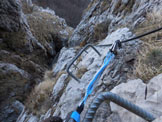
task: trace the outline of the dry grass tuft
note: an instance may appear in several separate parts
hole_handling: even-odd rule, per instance
[[[53,88],[57,81],[59,77],[63,74],[65,74],[65,71],[63,71],[59,72],[54,78],[52,74],[53,74],[52,71],[46,71],[44,78],[44,81],[40,83],[36,86],[34,88],[31,93],[27,99],[26,104],[27,109],[32,113],[35,115],[39,116],[43,114],[45,114],[45,113],[52,105],[51,95]]]
[[[88,71],[86,67],[82,67],[78,69],[76,74],[77,78],[81,79],[80,78],[84,75],[83,74]]]
[[[60,22],[60,18],[59,20],[57,16],[54,16],[49,13],[43,12],[35,11],[31,14],[27,15],[28,24],[29,24],[31,31],[34,37],[43,45],[44,45],[45,48],[48,47],[49,43],[51,43],[51,45],[54,41],[56,45],[56,48],[59,48],[62,42],[57,43],[58,40],[59,42],[60,37],[64,36],[65,37],[67,36],[65,35],[61,35],[60,32],[64,30],[66,30],[67,31],[69,35],[68,37],[70,37],[72,34],[72,29],[64,26],[62,22]]]
[[[107,35],[108,31],[108,27],[110,23],[109,21],[105,21],[107,22],[103,22],[96,25],[94,29],[94,37],[96,40],[100,40],[104,39]]]
[[[147,64],[150,65],[157,67],[157,68],[161,66],[162,64],[162,49],[158,48],[157,49],[153,49],[147,54],[146,61]]]
[[[161,73],[162,73],[162,32],[160,31],[161,32],[154,33],[145,37],[142,38],[143,43],[139,52],[139,55],[137,56],[137,60],[135,64],[135,68],[134,73],[136,76],[140,78],[146,82],[147,82],[153,77]],[[136,31],[136,35],[138,33],[148,32],[146,31],[152,30],[156,28],[162,27],[162,9],[160,9],[155,8],[152,12],[147,14],[146,19],[146,21],[140,25],[139,26]]]
[[[44,81],[37,85],[32,91],[30,95],[27,100],[26,107],[27,105],[27,109],[29,109],[29,111],[35,115],[41,116],[40,115],[45,113],[51,106],[51,104],[50,95],[51,95],[54,84],[55,83],[51,80],[47,80],[45,81]]]
[[[79,46],[82,47],[84,47],[87,43],[86,39],[85,41],[84,39],[80,44]]]
[[[148,82],[148,80],[149,80],[153,77],[161,73],[162,73],[162,49],[156,48],[152,48],[154,49],[147,50],[148,52],[143,51],[145,50],[140,51],[140,54],[138,55],[138,59],[135,65],[135,71],[134,71],[136,75],[136,76],[140,78],[146,82]]]
[[[33,11],[33,5],[32,7],[28,5],[27,1],[23,0],[22,1],[22,5],[23,13],[26,14],[31,14]]]

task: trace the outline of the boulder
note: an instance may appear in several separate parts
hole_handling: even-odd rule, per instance
[[[162,116],[153,121],[154,122],[161,122],[162,120]]]
[[[7,111],[11,108],[12,102],[18,100],[23,103],[30,92],[35,85],[39,83],[43,80],[44,73],[52,64],[53,60],[62,47],[67,46],[67,41],[71,34],[73,29],[67,25],[64,19],[60,18],[54,14],[55,12],[51,10],[39,7],[32,4],[31,0],[1,0],[0,3],[0,53],[0,97],[0,121],[4,122],[10,115],[10,121],[15,121],[18,116],[21,112],[15,112],[14,109],[8,114],[2,111]]]
[[[126,83],[123,83],[117,86],[110,91],[112,92],[127,100],[149,112],[156,118],[160,117],[162,113],[161,107],[162,107],[161,97],[162,95],[162,90],[160,86],[157,84],[161,84],[162,80],[162,74],[159,74],[159,75],[150,80],[151,81],[147,84],[144,84],[142,80],[139,79],[135,80],[131,80]],[[125,109],[113,103],[110,103],[110,105],[112,112],[118,113],[120,117],[121,121],[136,122],[145,122],[147,121],[143,119]]]
[[[18,0],[12,1],[14,0],[1,0],[0,9],[1,14],[0,19],[1,20],[0,23],[0,30],[3,31],[15,31],[15,32],[19,30],[20,30],[22,23],[23,25],[21,10],[20,1]]]

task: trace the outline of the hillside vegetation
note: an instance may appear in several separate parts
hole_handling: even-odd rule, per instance
[[[145,37],[144,37],[141,39],[143,42],[139,51],[136,63],[135,64],[135,70],[134,72],[136,76],[142,79],[146,82],[152,78],[153,77],[161,73],[162,73],[162,31],[160,31],[155,33],[154,33]],[[162,9],[160,8],[154,8],[153,11],[147,13],[146,20],[135,29],[135,31],[137,35],[142,33],[150,31],[154,29],[156,29],[162,27]]]

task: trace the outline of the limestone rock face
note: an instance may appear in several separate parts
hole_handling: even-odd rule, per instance
[[[103,56],[99,56],[90,48],[87,50],[88,54],[84,53],[81,57],[81,61],[77,63],[79,68],[86,67],[87,71],[82,74],[81,79],[81,83],[77,83],[74,79],[70,80],[61,97],[58,103],[53,106],[56,106],[56,110],[53,115],[58,115],[62,117],[64,119],[69,112],[73,111],[83,97],[88,84],[92,79],[95,74],[103,64],[103,61],[109,49],[110,48],[104,47],[96,47],[101,54]],[[132,48],[133,48],[135,52],[130,55],[135,55],[134,56],[133,58],[135,58],[136,52],[138,48],[138,44],[135,40],[133,43],[134,46],[130,43],[123,45],[123,49],[119,50],[119,55],[112,61],[114,62],[110,64],[109,68],[106,69],[98,83],[91,96],[89,97],[83,112],[81,118],[83,118],[86,111],[91,102],[91,101],[98,93],[102,91],[106,91],[111,89],[118,84],[122,82],[126,82],[127,77],[127,73],[131,72],[131,66],[128,62],[134,59],[128,60],[125,58],[131,54],[128,52],[129,48],[132,50]],[[116,31],[109,35],[102,42],[101,40],[100,44],[108,43],[107,44],[111,43],[120,38],[128,38],[132,36],[132,34],[129,30],[128,28],[123,28]],[[75,75],[79,70],[79,69],[75,71],[75,67],[72,67],[71,71],[72,70]],[[108,109],[105,110],[103,106],[103,111],[104,109],[106,114],[107,110]],[[97,116],[101,116],[105,115],[102,113],[103,115],[99,115]],[[103,121],[105,120],[102,117]],[[130,44],[131,45],[131,49],[130,46]]]
[[[161,99],[162,91],[161,87],[162,88],[159,84],[161,84],[162,82],[162,74],[160,74],[152,79],[147,85],[143,83],[140,79],[128,81],[127,83],[123,83],[117,86],[113,89],[110,91],[117,94],[125,99],[126,99],[139,106],[149,112],[157,118],[161,117],[162,111],[161,109],[162,105]],[[110,105],[112,112],[118,113],[120,117],[121,121],[136,122],[146,122],[145,120],[139,117],[123,108],[122,108],[115,104],[111,103]],[[146,88],[147,86],[147,90]]]
[[[18,0],[14,1],[10,0],[2,0],[0,6],[0,10],[1,14],[0,19],[1,20],[0,23],[0,29],[4,30],[5,31],[18,31],[21,27],[22,22],[21,19],[22,19],[21,16],[21,9],[20,2]],[[8,11],[9,10],[11,11]]]
[[[55,74],[59,72],[60,71],[65,70],[68,64],[73,58],[74,57],[75,57],[77,51],[75,49],[71,48],[62,48],[62,50],[61,50],[56,64],[54,68],[53,69],[53,73]]]
[[[55,13],[54,11],[49,9],[50,8],[44,9],[42,8],[34,5],[29,8],[32,8],[32,13],[26,15],[27,20],[29,24],[30,29],[33,35],[40,43],[44,47],[47,52],[48,55],[52,57],[54,57],[55,56],[57,52],[59,52],[62,47],[67,46],[67,44],[68,40],[72,33],[73,30],[74,29],[68,26],[63,18],[59,18]]]
[[[159,118],[158,118],[154,121],[152,122],[161,122],[162,121],[162,117],[161,117]]]
[[[81,83],[79,83],[73,79],[69,79],[65,74],[61,75],[54,87],[53,89],[52,98],[54,100],[53,105],[53,112],[47,112],[48,114],[42,116],[39,121],[43,120],[48,117],[46,116],[52,115],[59,116],[65,119],[68,114],[75,109],[81,100],[84,96],[85,91],[89,83],[92,79],[96,72],[99,70],[103,63],[103,61],[106,55],[109,50],[109,47],[99,47],[95,46],[100,53],[101,51],[101,56],[98,56],[91,48],[87,49],[88,55],[87,53],[83,53],[78,61],[75,62],[79,69],[75,68],[73,65],[71,69],[70,69],[81,81]],[[96,86],[91,96],[89,96],[89,97],[84,110],[81,116],[82,120],[91,102],[97,94],[103,91],[108,91],[117,85],[123,82],[126,82],[128,72],[129,73],[131,73],[132,69],[132,65],[133,61],[136,56],[136,52],[138,48],[138,44],[139,44],[136,39],[135,41],[134,41],[130,43],[124,44],[122,49],[118,50],[119,55],[115,58],[108,68],[106,69],[101,78],[95,86]],[[63,48],[60,53],[58,60],[55,65],[53,69],[53,71],[54,75],[66,69],[69,62],[75,56],[77,51],[76,48]],[[124,39],[129,38],[134,35],[128,30],[130,29],[127,28],[121,28],[123,29],[118,29],[118,30],[109,35],[102,41],[99,43],[102,44],[106,43],[108,44],[113,42],[120,38]],[[103,104],[100,109],[97,115],[96,119],[100,121],[100,122],[104,122],[105,120],[109,115],[105,115],[105,113],[110,113],[109,105]],[[26,117],[24,121],[31,117],[31,116],[27,114]],[[132,55],[132,58],[128,59],[127,57],[131,57],[129,56]],[[129,53],[131,49],[132,53]],[[24,114],[23,115],[19,117],[22,118]],[[82,69],[87,69],[83,71]],[[107,109],[104,108],[106,107]]]
[[[64,19],[60,18],[54,14],[55,12],[51,10],[39,7],[32,4],[31,0],[1,0],[0,3],[0,122],[12,121],[16,121],[17,117],[21,111],[15,112],[17,110],[12,108],[12,104],[16,99],[23,103],[27,95],[31,90],[35,84],[41,82],[45,72],[49,67],[52,63],[53,60],[62,47],[67,46],[67,41],[73,30],[71,27],[68,27]]]
[[[22,103],[18,101],[15,101],[11,103],[4,107],[6,108],[2,109],[4,110],[0,112],[1,120],[3,122],[9,122],[16,121],[18,115],[23,111],[24,107]],[[2,104],[1,107],[3,107]]]
[[[91,43],[96,42],[105,38],[107,34],[117,29],[118,28],[125,26],[129,27],[133,29],[134,27],[139,26],[137,25],[145,20],[145,18],[146,12],[151,10],[154,6],[159,6],[162,2],[161,0],[149,0],[151,1],[143,0],[142,1],[136,0],[93,0],[90,4],[87,10],[83,16],[83,18],[80,23],[76,28],[71,37],[69,41],[69,45],[72,46],[81,45],[87,43]]]
[[[97,50],[101,53],[101,56],[97,55],[91,48],[87,49],[88,53],[84,52],[80,57],[74,64],[78,66],[72,66],[70,70],[75,75],[80,79],[80,83],[71,78],[66,74],[62,74],[57,80],[52,93],[51,98],[53,101],[53,107],[49,109],[45,115],[41,115],[41,117],[38,117],[29,112],[25,109],[18,118],[17,122],[41,122],[50,116],[60,116],[64,121],[71,111],[74,111],[83,98],[87,87],[89,83],[100,68],[103,64],[106,55],[110,48],[111,47],[102,47],[98,45],[105,44],[111,44],[117,40],[124,40],[133,37],[134,35],[131,31],[131,29],[135,28],[138,24],[144,21],[146,11],[150,10],[154,7],[160,5],[161,0],[152,0],[148,1],[146,0],[142,1],[136,0],[109,0],[111,1],[103,0],[92,0],[82,20],[73,33],[68,43],[70,48],[65,48],[61,49],[58,59],[54,65],[52,70],[53,72],[53,76],[55,76],[66,69],[69,62],[74,58],[78,51],[78,47],[70,47],[78,45],[81,47],[88,43],[100,41],[95,46]],[[144,108],[153,113],[157,117],[159,117],[161,113],[160,107],[160,103],[156,104],[155,105],[156,101],[148,101],[152,97],[156,97],[155,93],[156,91],[160,93],[158,83],[155,82],[156,89],[152,88],[150,84],[146,85],[140,79],[136,80],[127,81],[128,77],[128,74],[132,74],[133,66],[137,51],[139,50],[140,40],[134,40],[134,41],[123,44],[121,49],[118,50],[118,54],[115,58],[105,70],[99,81],[95,85],[95,87],[92,93],[88,98],[84,110],[81,115],[81,122],[86,114],[88,108],[92,101],[100,92],[104,92],[117,89],[116,92],[123,97],[126,95],[127,99]],[[122,122],[122,116],[127,120],[135,120],[143,122],[143,119],[135,117],[131,115],[126,110],[127,113],[123,113],[124,112],[121,108],[118,113],[118,106],[110,105],[103,103],[97,113],[94,122],[96,121],[103,122],[107,121],[118,122]],[[39,11],[43,11],[49,14],[48,10],[41,9],[37,7],[33,7],[34,13],[31,15],[27,16],[28,20],[30,18],[34,19],[35,17],[40,15]],[[32,31],[38,41],[40,36],[37,34],[37,30],[34,27]],[[46,47],[44,42],[44,38],[41,38],[40,44]],[[148,103],[155,106],[150,109]],[[48,55],[53,54],[48,50],[46,50]],[[127,86],[126,85],[130,88],[125,90],[123,86]],[[32,29],[33,20],[29,25]],[[113,87],[119,87],[122,91]],[[42,18],[48,14],[41,15]],[[61,33],[65,33],[68,31],[61,31]],[[129,28],[126,28],[125,25],[128,25]],[[50,40],[54,39],[49,37],[48,39]],[[39,23],[34,23],[35,26]],[[50,14],[56,14],[50,12]],[[156,80],[160,82],[162,80]],[[124,85],[120,83],[125,83]],[[58,30],[60,31],[60,27]],[[148,90],[149,88],[150,92]]]

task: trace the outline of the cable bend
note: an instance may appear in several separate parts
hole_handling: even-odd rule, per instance
[[[93,101],[90,106],[83,120],[83,122],[92,122],[93,119],[98,108],[99,108],[100,104],[106,100],[108,100],[115,103],[120,106],[137,115],[150,122],[151,122],[156,119],[155,118],[152,114],[151,114],[145,110],[128,101],[113,93],[109,92],[104,92],[100,94],[93,100]]]

